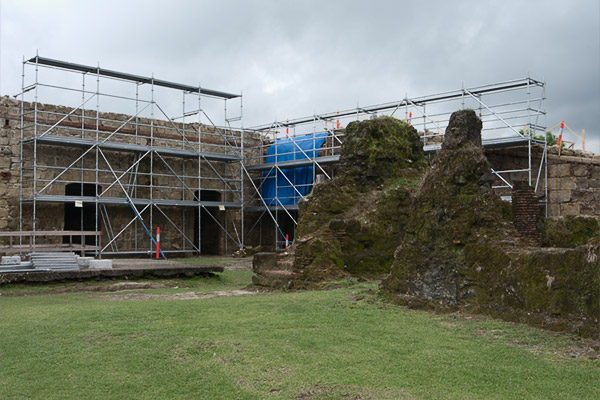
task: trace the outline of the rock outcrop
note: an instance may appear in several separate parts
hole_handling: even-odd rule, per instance
[[[600,241],[596,219],[547,220],[539,225],[543,232],[537,232],[537,199],[529,195],[514,214],[510,203],[503,202],[491,187],[493,179],[490,165],[481,148],[481,121],[473,110],[462,110],[452,114],[441,150],[437,153],[429,170],[424,174],[426,162],[414,128],[391,118],[378,118],[349,125],[341,159],[341,173],[333,180],[316,185],[312,194],[300,203],[300,216],[295,243],[286,254],[255,257],[255,283],[273,287],[317,288],[326,282],[348,276],[365,277],[383,277],[382,290],[390,300],[411,306],[441,309],[464,309],[554,329],[571,331],[600,338]],[[527,187],[519,189],[524,193],[531,190]],[[547,247],[540,247],[541,237]]]
[[[390,273],[382,283],[382,289],[395,301],[412,306],[448,309],[460,308],[555,329],[568,330],[595,337],[600,336],[600,244],[593,223],[578,224],[582,227],[570,235],[565,224],[552,224],[563,238],[576,237],[567,241],[570,248],[540,248],[535,238],[518,233],[511,221],[511,209],[491,189],[490,167],[482,152],[480,137],[481,123],[473,111],[463,110],[452,115],[443,144],[415,197],[402,244],[397,249]]]
[[[421,178],[426,162],[417,131],[409,124],[390,117],[380,117],[375,119],[354,122],[348,125],[342,149],[339,174],[331,180],[320,183],[314,187],[313,192],[299,204],[299,222],[296,234],[295,244],[268,267],[258,266],[255,282],[268,286],[281,286],[299,288],[315,287],[324,282],[348,276],[371,277],[382,277],[388,273],[396,246],[408,219],[411,196]]]
[[[510,209],[491,189],[492,178],[489,164],[482,151],[480,134],[481,122],[473,110],[454,112],[447,129],[444,142],[413,200],[413,205],[401,245],[397,248],[391,272],[384,282],[384,288],[389,292],[402,293],[420,300],[429,300],[455,304],[470,296],[473,284],[464,274],[467,256],[481,246],[494,248],[504,242],[514,243],[517,234],[510,222]]]
[[[416,129],[405,122],[389,117],[380,117],[371,120],[352,122],[347,128],[340,161],[341,166],[339,175],[330,181],[317,185],[311,195],[300,204],[297,245],[292,248],[294,255],[293,269],[296,275],[293,288],[311,287],[322,282],[350,275],[361,277],[381,277],[388,273],[397,242],[408,219],[411,193],[418,183],[425,165],[425,157]]]

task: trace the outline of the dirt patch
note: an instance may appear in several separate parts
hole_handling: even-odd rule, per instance
[[[364,400],[377,398],[368,393],[366,393],[359,388],[355,388],[341,385],[315,385],[304,389],[293,399],[300,400],[311,400],[333,398],[356,400]]]
[[[237,290],[231,291],[219,291],[206,294],[199,294],[195,292],[189,292],[170,294],[169,295],[163,294],[139,293],[129,293],[112,295],[105,298],[109,300],[185,300],[208,299],[218,297],[228,297],[257,294],[257,291]]]
[[[118,283],[112,284],[106,287],[106,291],[115,291],[136,290],[151,289],[155,289],[168,288],[173,286],[167,283],[145,282],[120,282]]]
[[[585,358],[593,361],[600,360],[600,341],[586,338],[574,337],[572,343],[560,347],[553,350],[545,350],[542,346],[521,340],[512,340],[511,343],[518,347],[524,348],[534,354],[539,355],[547,354],[551,356],[558,357],[558,359],[565,358]]]
[[[252,257],[246,257],[242,258],[232,258],[228,259],[225,263],[221,264],[227,270],[252,270]]]
[[[47,290],[41,290],[36,292],[14,293],[0,293],[0,296],[13,297],[51,295],[70,294],[79,293],[77,294],[107,292],[111,292],[135,290],[160,289],[176,287],[177,283],[169,280],[160,282],[122,282],[111,284],[86,285],[80,282],[73,283],[49,284],[30,284],[32,288],[38,286],[43,289],[47,288]]]

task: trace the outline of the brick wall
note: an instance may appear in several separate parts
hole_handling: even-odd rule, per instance
[[[541,216],[541,209],[540,204],[534,190],[531,186],[524,184],[518,184],[513,188],[512,201],[513,217],[514,225],[520,236],[538,246],[542,244],[542,236],[538,226],[538,221]]]

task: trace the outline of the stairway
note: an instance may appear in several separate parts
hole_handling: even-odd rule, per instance
[[[261,286],[273,288],[290,288],[295,276],[293,269],[293,256],[286,252],[284,253],[258,253],[254,255],[253,262],[253,270],[255,274],[252,278],[253,283],[257,286]]]

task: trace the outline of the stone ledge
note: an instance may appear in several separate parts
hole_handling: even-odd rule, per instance
[[[576,163],[596,165],[600,165],[600,155],[580,156],[575,156],[563,155],[559,156],[555,154],[548,154],[548,160],[556,160],[568,162],[572,163]]]

